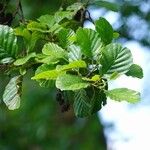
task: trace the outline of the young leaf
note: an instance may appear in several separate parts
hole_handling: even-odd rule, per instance
[[[95,5],[103,7],[109,10],[111,10],[117,12],[118,12],[119,8],[119,5],[116,3],[111,2],[102,0],[98,0],[94,2]]]
[[[14,34],[14,33],[13,29],[9,27],[4,25],[0,25],[0,59],[2,59],[8,57],[15,57],[18,52],[17,39],[17,38]]]
[[[67,57],[67,52],[56,44],[52,43],[49,43],[45,44],[42,50],[42,53],[45,55],[47,55],[51,57],[51,59],[55,61],[61,58],[62,58],[66,59]]]
[[[106,46],[102,51],[102,55],[100,59],[100,62],[102,66],[100,72],[102,75],[105,74],[111,74],[115,72],[122,73],[122,74],[127,72],[128,71],[130,67],[133,63],[132,55],[129,49],[128,48],[124,48],[119,44],[110,44]]]
[[[80,90],[75,91],[75,97],[74,95],[75,99],[73,105],[74,111],[76,116],[79,117],[86,117],[91,115],[90,112],[91,114],[90,109],[91,111],[91,106],[89,102],[90,101],[85,90],[84,89],[80,89]]]
[[[49,32],[45,24],[43,23],[39,23],[35,21],[30,22],[27,26],[27,29],[33,31],[38,31],[44,33]]]
[[[65,73],[58,70],[54,69],[55,70],[45,71],[40,73],[35,75],[35,76],[30,79],[35,80],[44,79],[47,80],[56,80],[57,77],[63,73]]]
[[[141,79],[142,77],[143,79],[143,72],[142,68],[138,65],[136,64],[132,64],[129,69],[129,71],[125,74],[128,76],[136,77]]]
[[[58,89],[65,90],[73,90],[71,91],[78,90],[83,88],[87,88],[89,85],[89,83],[83,80],[82,79],[81,77],[74,75],[67,74],[63,74],[59,76],[58,77],[56,80],[56,86]]]
[[[69,46],[68,49],[69,53],[68,54],[69,60],[70,62],[78,60],[80,60],[82,57],[81,51],[79,46],[73,44]]]
[[[21,92],[20,94],[21,90],[22,78],[21,76],[16,76],[12,78],[9,82],[5,88],[5,90],[3,96],[3,100],[6,105],[8,108],[8,109],[12,110],[17,109],[20,107],[20,98]]]
[[[69,65],[64,65],[59,68],[59,70],[63,71],[77,68],[86,68],[87,65],[86,65],[85,61],[81,60],[76,60],[78,61],[73,61],[68,64]]]
[[[35,74],[36,75],[41,73],[47,71],[54,69],[54,66],[53,65],[44,64],[40,66],[39,66],[36,71]],[[54,86],[55,85],[54,82],[55,84],[54,80],[50,80],[40,79],[41,80],[36,80],[38,81],[40,86],[43,87],[49,87],[47,88]]]
[[[110,96],[110,99],[118,101],[126,101],[130,103],[135,103],[140,101],[140,93],[136,91],[125,88],[116,88],[118,89],[108,90],[110,91],[105,91],[106,94],[109,98]]]
[[[99,34],[99,35],[101,38],[102,42],[106,45],[110,43],[111,43],[111,42],[113,38],[113,29],[109,22],[104,18],[100,17],[99,20],[98,19],[95,23],[96,25],[96,29]]]
[[[79,45],[81,48],[81,52],[86,56],[92,58],[97,58],[97,57],[100,53],[102,44],[100,39],[98,33],[97,34],[94,30],[90,29],[80,28],[77,30],[76,37],[77,35],[77,41]]]
[[[14,63],[15,66],[18,66],[22,65],[26,63],[32,58],[36,57],[36,53],[34,52],[32,53],[31,53],[28,55],[22,58],[16,60]]]

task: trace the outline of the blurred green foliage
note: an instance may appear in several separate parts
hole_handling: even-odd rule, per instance
[[[34,84],[29,80],[31,76],[29,74],[25,81],[23,87],[23,91],[21,106],[18,110],[13,111],[9,111],[5,106],[5,105],[1,103],[0,112],[0,150],[51,150],[49,149],[58,150],[65,150],[69,149],[76,150],[76,149],[81,150],[85,149],[88,150],[98,149],[102,150],[106,150],[106,144],[105,139],[103,133],[103,128],[101,125],[97,116],[93,116],[87,119],[78,119],[73,116],[73,111],[71,110],[65,113],[61,113],[59,106],[55,99],[54,89],[44,89],[39,87],[39,85]],[[1,75],[0,79],[1,87],[1,92],[4,88],[4,85],[7,83],[8,77],[2,77]]]

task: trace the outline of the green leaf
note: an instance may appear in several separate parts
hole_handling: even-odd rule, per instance
[[[62,20],[66,18],[70,20],[72,19],[74,13],[69,11],[58,11],[56,12],[54,18],[55,16],[55,21],[58,23],[62,21]]]
[[[132,55],[129,49],[128,48],[124,48],[119,44],[110,44],[106,46],[102,51],[102,55],[100,59],[100,62],[102,66],[100,71],[101,75],[106,74],[111,74],[115,72],[120,73],[122,74],[127,72],[128,71],[130,67],[133,63]]]
[[[135,103],[140,101],[140,93],[136,91],[125,88],[116,88],[118,89],[108,90],[110,91],[105,91],[106,94],[109,98],[110,96],[110,99],[118,101],[126,101],[130,103]]]
[[[27,29],[33,31],[38,31],[44,33],[45,33],[49,32],[45,24],[43,23],[39,23],[35,21],[30,22],[27,26]]]
[[[70,29],[62,29],[57,35],[60,45],[64,48],[67,48],[68,46],[73,44],[76,38],[75,35],[74,31]]]
[[[5,90],[3,96],[3,100],[6,105],[8,108],[8,109],[12,110],[17,109],[20,107],[20,101],[21,91],[22,77],[20,76],[16,76],[12,78],[9,82],[5,88]]]
[[[5,58],[1,60],[0,59],[0,64],[10,64],[15,60],[11,57],[7,57]]]
[[[66,65],[61,66],[59,69],[60,71],[64,71],[77,68],[86,68],[87,66],[85,62],[86,61],[80,60],[76,60],[78,61],[73,61]]]
[[[79,45],[81,48],[81,52],[86,56],[92,58],[97,58],[100,53],[101,49],[102,43],[99,37],[98,32],[97,34],[94,30],[90,29],[83,28],[79,28],[77,31],[76,35],[77,37],[77,41]]]
[[[103,106],[107,103],[106,102],[107,98],[106,95],[103,90],[97,89],[95,87],[93,92],[92,90],[92,95],[90,105],[91,103],[91,114],[98,112],[102,107]],[[90,91],[89,92],[90,94]]]
[[[84,89],[80,89],[80,90],[75,91],[75,99],[73,105],[74,111],[76,116],[79,117],[85,117],[90,116],[91,105],[90,105],[89,101],[90,101],[88,97],[87,96],[86,91]]]
[[[0,25],[0,59],[2,59],[8,57],[15,57],[17,55],[18,51],[17,41],[17,37],[14,34],[14,33],[13,29],[5,25]]]
[[[78,2],[73,4],[69,6],[68,6],[66,10],[72,12],[74,12],[74,16],[76,14],[78,10],[82,9],[84,6],[83,5],[85,4]]]
[[[132,64],[129,69],[129,71],[125,74],[128,76],[136,77],[141,79],[142,77],[143,79],[143,72],[142,68],[138,65],[136,64]]]
[[[58,23],[60,23],[62,20],[67,19],[69,20],[73,19],[74,16],[77,12],[79,10],[82,8],[83,8],[83,4],[81,3],[74,3],[74,4],[68,7],[67,7],[66,11],[62,11],[62,10],[56,12],[54,16],[55,17],[55,21]]]
[[[56,44],[52,43],[49,43],[45,44],[42,50],[42,53],[45,55],[49,55],[47,56],[51,57],[51,61],[56,61],[60,59],[60,58],[67,59],[67,52]]]
[[[119,11],[119,5],[116,3],[111,2],[102,0],[98,0],[94,2],[95,5],[106,8],[106,9],[111,10],[117,12]]]
[[[40,23],[45,24],[50,28],[55,24],[55,20],[54,16],[50,15],[46,14],[48,15],[43,15],[41,16],[37,19]]]
[[[36,75],[41,73],[47,71],[54,69],[54,66],[52,65],[44,64],[40,66],[39,66],[36,71],[35,74]],[[38,81],[40,86],[43,87],[47,87],[47,88],[51,87],[55,85],[54,82],[55,84],[54,80],[50,80],[40,79],[41,80],[36,80]]]
[[[50,33],[51,31],[54,35],[59,33],[63,28],[64,30],[63,26],[56,23],[56,24],[53,25],[49,30]]]
[[[54,59],[53,57],[46,55],[45,55],[41,53],[40,53],[36,55],[35,61],[39,63],[50,64],[56,64],[60,61],[58,59]]]
[[[80,60],[82,57],[81,50],[79,46],[73,44],[68,47],[69,54],[68,52],[69,61],[71,62],[76,60]]]
[[[32,52],[38,40],[42,38],[43,35],[41,35],[43,34],[37,31],[33,31],[35,32],[32,32],[31,39],[31,41],[30,39],[28,46],[29,44],[28,48],[28,52]]]
[[[63,72],[55,69],[53,70],[45,71],[38,74],[31,78],[33,80],[45,79],[46,80],[56,80],[57,77],[63,73],[65,72]]]
[[[118,72],[115,72],[111,74],[110,79],[110,80],[114,80],[118,78],[120,75]]]
[[[15,66],[18,66],[22,65],[26,63],[32,58],[36,57],[36,53],[34,52],[32,53],[31,53],[28,55],[22,58],[16,60],[14,63]]]
[[[110,43],[111,43],[111,42],[113,38],[113,29],[109,22],[104,18],[100,17],[99,20],[98,19],[95,23],[96,25],[96,29],[99,34],[99,35],[101,38],[102,42],[106,45]]]
[[[42,38],[42,34],[43,35],[41,32],[37,31],[33,31],[32,33],[26,28],[22,26],[18,26],[20,27],[15,28],[15,34],[18,36],[24,37],[23,38],[27,51],[30,52],[31,52],[35,46],[36,43],[38,39]]]
[[[58,77],[56,81],[56,87],[62,90],[73,90],[71,91],[78,90],[83,88],[87,88],[89,85],[89,83],[83,80],[82,79],[81,77],[74,75],[67,74],[63,74],[59,76]]]

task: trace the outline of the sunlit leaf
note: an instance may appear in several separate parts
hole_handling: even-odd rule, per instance
[[[70,61],[80,60],[82,57],[81,50],[79,46],[73,44],[68,47],[69,54],[68,52],[69,61],[72,62]]]
[[[50,28],[55,24],[55,20],[54,16],[50,15],[46,14],[48,15],[43,15],[41,16],[37,19],[40,23],[45,24]]]
[[[52,65],[44,64],[40,66],[39,66],[36,71],[35,74],[36,75],[41,73],[47,71],[54,69],[54,66]],[[55,84],[54,80],[50,80],[40,79],[41,80],[36,80],[38,81],[40,86],[43,87],[50,87],[54,86],[54,82]]]
[[[51,59],[55,61],[61,58],[66,59],[67,57],[67,52],[56,44],[54,43],[49,43],[45,44],[42,50],[42,51],[44,55],[49,55],[47,56],[51,57]]]
[[[35,80],[44,79],[47,80],[56,80],[57,77],[62,73],[64,73],[58,70],[54,69],[54,70],[45,71],[35,75],[35,76],[30,79]]]
[[[78,61],[73,61],[66,65],[61,66],[61,67],[58,69],[62,71],[67,70],[78,68],[86,68],[87,65],[86,65],[85,61],[81,60],[76,60]]]
[[[110,99],[118,101],[126,101],[130,103],[135,103],[140,101],[140,93],[136,91],[125,88],[119,88],[111,90],[105,92],[108,97],[110,97]]]
[[[83,80],[82,79],[81,77],[74,75],[66,74],[65,74],[58,76],[58,77],[56,81],[56,87],[62,90],[73,90],[71,91],[77,90],[88,87],[89,85],[89,83]]]
[[[9,82],[5,88],[5,90],[3,96],[3,100],[6,105],[8,108],[8,109],[12,110],[17,109],[20,107],[20,101],[21,91],[22,77],[20,76],[16,76],[12,78]]]
[[[44,33],[49,32],[45,24],[44,23],[40,23],[35,21],[30,22],[27,26],[27,29],[33,31],[38,31]]]

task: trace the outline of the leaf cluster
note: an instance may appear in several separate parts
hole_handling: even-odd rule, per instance
[[[138,102],[140,99],[140,93],[129,89],[123,88],[109,90],[108,86],[108,82],[115,79],[123,74],[134,77],[141,78],[144,76],[141,67],[133,63],[131,51],[127,48],[118,43],[114,43],[113,40],[115,33],[111,25],[106,19],[101,17],[96,21],[94,22],[95,30],[82,27],[81,19],[75,20],[76,14],[81,10],[86,11],[85,5],[81,3],[76,3],[63,10],[61,9],[53,15],[44,15],[40,17],[35,21],[28,21],[24,24],[20,24],[20,26],[14,29],[8,26],[0,25],[0,61],[1,65],[9,64],[9,68],[5,73],[14,75],[4,90],[3,100],[10,110],[18,108],[20,104],[21,88],[22,79],[26,72],[30,69],[36,70],[32,79],[38,82],[41,87],[54,87],[65,93],[64,97],[69,104],[73,107],[76,116],[81,117],[87,117],[100,110],[106,103],[108,97],[117,101],[126,101],[132,103]],[[21,46],[17,43],[19,40],[23,40]]]

